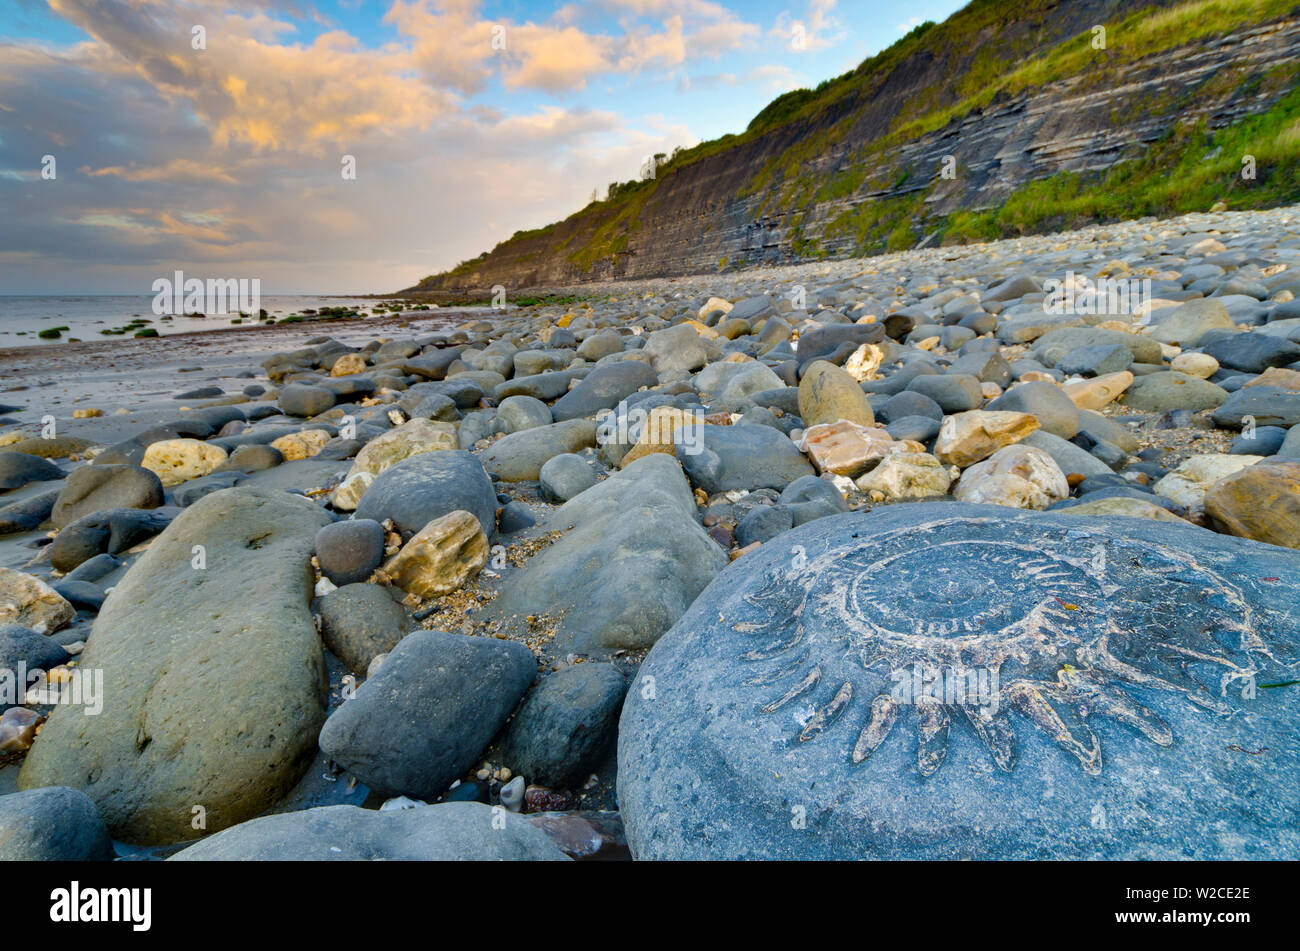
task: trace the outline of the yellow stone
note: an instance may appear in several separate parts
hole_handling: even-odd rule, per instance
[[[480,572],[490,556],[488,541],[477,518],[467,511],[457,510],[433,520],[411,538],[383,567],[382,571],[398,587],[422,600],[457,591]]]
[[[271,447],[280,451],[286,461],[294,461],[313,457],[322,450],[331,437],[327,431],[318,429],[310,429],[280,437],[270,443]]]
[[[155,442],[148,446],[141,465],[157,474],[164,487],[176,486],[186,481],[208,475],[226,460],[228,454],[223,448],[194,439],[180,438]]]

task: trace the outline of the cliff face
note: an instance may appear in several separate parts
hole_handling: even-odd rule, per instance
[[[627,184],[615,195],[547,228],[517,235],[480,258],[425,281],[404,293],[481,291],[499,283],[511,289],[693,273],[857,254],[1058,228],[1109,218],[1199,210],[1222,198],[1232,207],[1256,207],[1300,198],[1300,89],[1300,7],[1263,0],[1169,5],[1105,0],[1004,4],[977,0],[944,23],[918,32],[822,89],[777,100],[743,134],[701,145],[661,166],[653,180]],[[1256,153],[1255,178],[1241,177],[1242,155]],[[1096,25],[1105,25],[1104,48],[1098,48]]]

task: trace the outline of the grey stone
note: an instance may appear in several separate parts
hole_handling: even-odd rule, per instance
[[[596,424],[588,420],[577,419],[545,425],[510,434],[495,442],[482,453],[482,466],[490,473],[505,482],[536,481],[544,464],[555,456],[596,446]]]
[[[320,734],[320,748],[375,792],[386,797],[404,795],[423,800],[434,799],[471,768],[532,683],[537,663],[527,647],[512,641],[420,630],[405,637],[356,693],[330,716]]]
[[[63,861],[67,862],[106,861],[114,858],[111,838],[94,802],[78,789],[53,786],[0,796],[0,862]]]
[[[530,396],[517,395],[508,397],[501,402],[497,409],[496,416],[502,431],[508,434],[551,424],[554,420],[551,409],[542,401]]]
[[[364,493],[355,513],[355,517],[380,522],[390,518],[403,535],[415,534],[431,521],[456,510],[468,511],[478,518],[485,534],[490,538],[495,528],[496,496],[484,467],[473,454],[458,450],[440,450],[411,456],[381,473]]]
[[[323,575],[336,585],[342,586],[364,581],[379,567],[384,555],[385,537],[381,525],[373,519],[355,518],[325,525],[316,535],[314,545],[318,563]]]
[[[782,505],[768,505],[754,507],[736,524],[735,537],[738,546],[745,547],[755,542],[766,542],[793,527],[793,513],[790,507]]]
[[[1104,475],[1112,473],[1110,467],[1089,452],[1069,441],[1042,430],[1036,430],[1021,440],[1021,444],[1028,445],[1048,453],[1066,475],[1079,474],[1085,476]]]
[[[1233,393],[1212,413],[1212,419],[1217,426],[1228,429],[1242,429],[1246,424],[1247,417],[1251,418],[1256,426],[1279,426],[1290,427],[1300,422],[1300,393],[1273,386],[1258,386],[1239,389]]]
[[[944,413],[958,413],[978,408],[984,400],[979,379],[972,375],[963,374],[919,375],[908,384],[908,389],[928,397],[940,406]]]
[[[1117,372],[1127,369],[1134,362],[1132,351],[1127,347],[1120,344],[1102,344],[1079,348],[1069,352],[1056,363],[1057,368],[1066,374],[1073,375],[1095,376]]]
[[[1148,412],[1164,412],[1181,409],[1197,412],[1218,407],[1229,397],[1227,392],[1209,381],[1176,371],[1165,371],[1137,377],[1121,397],[1123,404],[1137,410]]]
[[[1019,383],[984,407],[990,411],[1012,411],[1032,414],[1038,419],[1042,430],[1065,439],[1071,439],[1077,434],[1079,426],[1079,410],[1061,388],[1046,382]]]
[[[69,704],[56,707],[24,764],[19,780],[21,788],[63,784],[84,790],[97,803],[115,837],[131,843],[164,844],[195,837],[192,807],[204,805],[208,830],[217,830],[259,814],[293,788],[315,753],[314,736],[324,718],[327,689],[324,660],[310,610],[312,541],[328,518],[313,502],[286,493],[240,488],[213,493],[181,514],[126,573],[105,603],[79,662],[84,670],[102,669],[107,702],[97,717]],[[202,546],[203,568],[195,568],[195,546]]]
[[[618,796],[630,848],[637,859],[736,858],[848,859],[1283,859],[1300,857],[1300,789],[1288,781],[1293,757],[1236,752],[1291,750],[1300,691],[1252,689],[1253,685],[1292,679],[1300,623],[1291,607],[1300,591],[1300,554],[1183,525],[1120,517],[1087,518],[951,503],[915,503],[817,520],[732,563],[649,653],[629,691],[619,727]],[[910,686],[914,664],[930,670],[999,672],[997,686],[940,705]]]
[[[1235,327],[1227,309],[1221,301],[1208,299],[1188,300],[1174,307],[1157,310],[1152,313],[1152,330],[1150,336],[1155,341],[1187,347],[1196,347],[1204,335],[1214,329]]]
[[[790,439],[771,427],[746,425],[723,426],[703,425],[679,428],[674,434],[677,455],[690,480],[711,495],[736,489],[751,490],[761,488],[781,489],[801,476],[813,474],[813,467]]]
[[[52,512],[51,519],[56,528],[62,528],[80,517],[107,509],[127,508],[152,509],[162,505],[164,500],[163,487],[157,475],[149,470],[134,465],[97,465],[80,467],[69,474]]]
[[[549,530],[570,530],[532,558],[525,571],[508,573],[498,596],[486,610],[489,616],[500,620],[508,630],[528,631],[527,616],[542,616],[555,622],[554,650],[598,651],[645,648],[670,627],[726,562],[726,554],[697,524],[694,498],[676,460],[658,452],[638,460],[559,508],[543,526]]]
[[[280,392],[277,402],[280,409],[288,416],[305,417],[312,417],[324,412],[334,406],[337,399],[335,393],[321,386],[294,383],[283,388]]]
[[[551,410],[556,422],[593,416],[601,410],[612,408],[625,398],[643,387],[650,387],[658,384],[658,375],[650,365],[636,360],[626,360],[596,367],[576,386],[555,402]]]
[[[592,466],[580,456],[572,454],[563,454],[549,459],[542,467],[539,474],[539,483],[543,497],[551,501],[566,502],[597,483],[597,475]]]
[[[406,809],[377,811],[346,805],[327,806],[261,818],[234,827],[177,853],[171,861],[562,861],[569,859],[541,829],[524,817],[507,812],[503,815],[483,803],[455,802]]]
[[[1300,346],[1286,339],[1260,333],[1229,333],[1203,342],[1201,348],[1203,352],[1215,358],[1221,366],[1249,373],[1261,373],[1269,367],[1287,366],[1300,358]]]
[[[0,451],[0,491],[16,489],[35,481],[63,480],[65,473],[57,465],[41,457],[21,452]]]
[[[579,787],[599,765],[614,739],[618,717],[627,687],[626,678],[612,663],[584,663],[565,668],[549,676],[530,691],[505,731],[498,751],[500,760],[516,774],[534,783],[554,788]]]
[[[326,647],[354,673],[364,675],[375,657],[394,649],[414,625],[404,609],[382,586],[357,582],[344,585],[326,594],[320,601],[321,635]]]

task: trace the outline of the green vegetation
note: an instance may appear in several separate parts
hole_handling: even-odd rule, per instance
[[[1018,187],[999,208],[961,210],[942,218],[927,212],[925,200],[937,186],[899,168],[896,149],[1007,99],[1069,79],[1078,93],[1105,85],[1116,69],[1179,47],[1197,44],[1297,11],[1297,0],[1187,0],[1169,5],[1152,4],[1104,23],[1104,45],[1094,27],[1065,38],[1049,29],[1061,20],[1060,0],[974,0],[940,25],[927,22],[855,68],[818,85],[781,94],[755,115],[744,131],[658,156],[654,177],[616,183],[564,221],[517,233],[495,249],[508,255],[565,255],[568,261],[589,273],[618,259],[667,184],[695,163],[760,140],[764,160],[731,198],[754,198],[754,215],[790,214],[787,236],[795,256],[814,258],[851,246],[856,254],[909,248],[937,229],[945,243],[974,241],[1144,215],[1165,215],[1203,209],[1222,199],[1232,208],[1253,208],[1300,200],[1300,106],[1293,69],[1247,62],[1207,77],[1191,94],[1176,84],[1119,102],[1118,125],[1137,113],[1171,117],[1183,113],[1188,96],[1252,97],[1292,89],[1268,112],[1221,131],[1173,121],[1164,139],[1140,147],[1102,174],[1062,173]],[[857,124],[880,96],[900,103],[892,113],[872,119],[881,128],[866,136]],[[484,264],[488,252],[452,268],[448,276],[467,275]],[[1255,156],[1256,177],[1242,179],[1242,155]],[[946,80],[915,83],[936,65],[943,69]],[[823,221],[820,236],[805,234],[805,222]],[[437,286],[441,277],[431,276],[420,285]]]

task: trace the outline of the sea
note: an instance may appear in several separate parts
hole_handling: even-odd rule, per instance
[[[154,295],[0,296],[0,348],[35,346],[55,346],[68,341],[103,341],[132,337],[136,328],[152,328],[160,335],[198,332],[238,326],[256,328],[257,321],[246,317],[238,325],[239,313],[197,317],[180,315],[165,319],[153,312]],[[293,295],[263,295],[259,307],[277,320],[310,310],[338,307],[354,307],[359,313],[370,315],[387,302],[382,300],[327,296]],[[63,327],[57,338],[41,338],[39,332]],[[106,334],[101,331],[122,329],[137,320],[144,321],[121,334]]]

